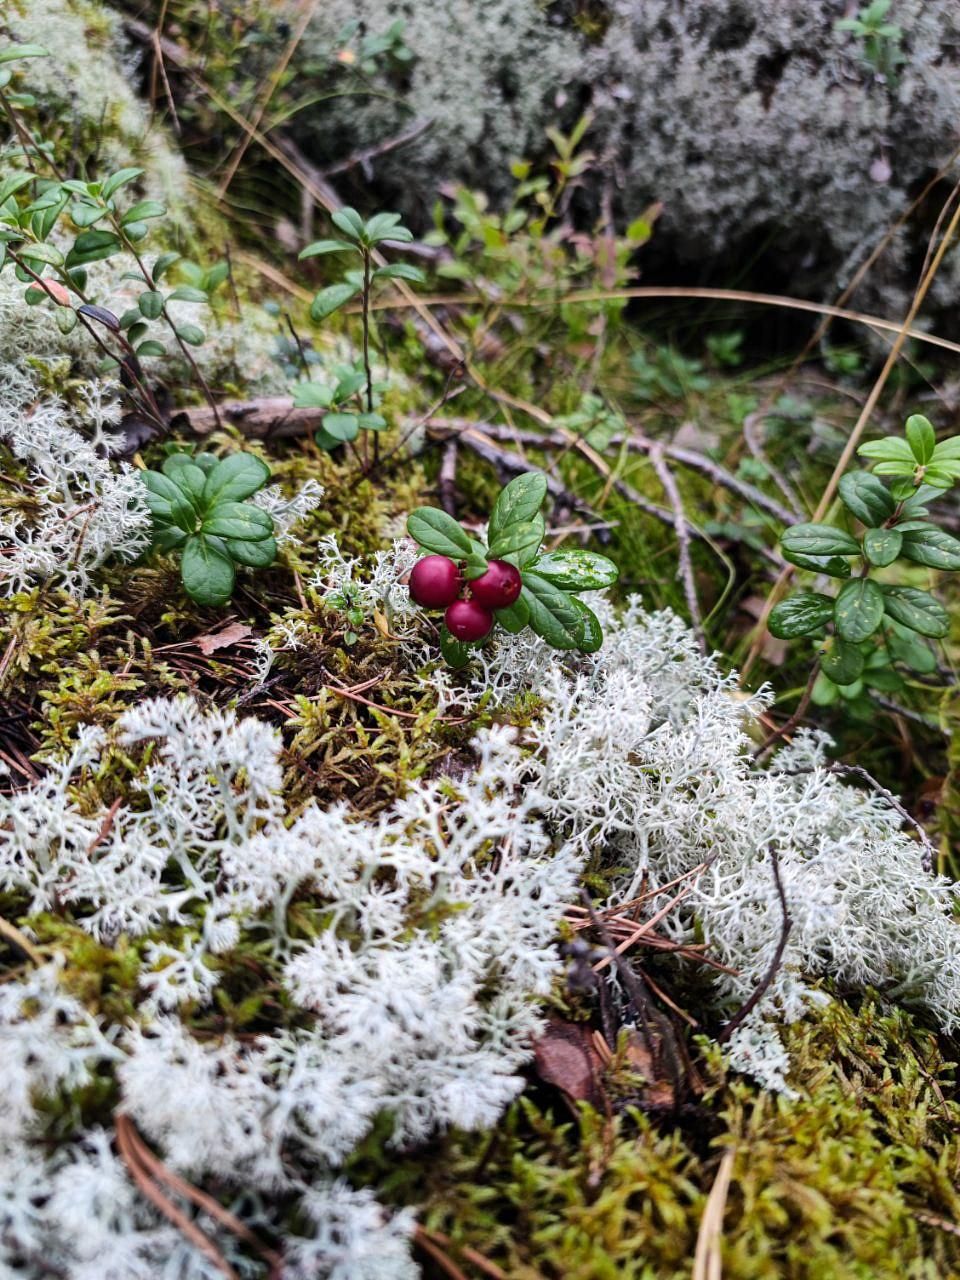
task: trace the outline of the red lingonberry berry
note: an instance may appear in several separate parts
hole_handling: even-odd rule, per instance
[[[412,597],[421,606],[429,608],[443,608],[456,599],[462,585],[462,580],[458,567],[454,561],[444,555],[428,555],[417,562],[410,575],[409,590]]]
[[[468,583],[473,599],[488,609],[498,609],[505,608],[513,604],[519,596],[522,588],[522,581],[519,569],[503,560],[492,560],[484,574]]]
[[[481,640],[490,632],[494,621],[492,613],[475,600],[455,600],[447,609],[444,616],[444,621],[449,632],[458,640],[469,643]]]

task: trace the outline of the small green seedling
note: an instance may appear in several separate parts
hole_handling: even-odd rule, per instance
[[[899,664],[921,675],[936,671],[936,656],[926,641],[947,636],[950,616],[929,592],[891,580],[891,567],[906,563],[944,571],[960,571],[960,541],[926,519],[929,504],[944,494],[960,477],[960,435],[937,442],[932,424],[922,415],[912,415],[906,422],[905,437],[890,437],[859,446],[859,455],[876,461],[874,470],[849,472],[839,481],[839,496],[847,514],[837,524],[803,523],[787,529],[780,540],[784,557],[797,567],[843,582],[835,594],[807,591],[795,593],[775,606],[769,616],[769,631],[779,638],[816,637],[819,668],[813,688],[813,701],[825,706],[842,698],[867,715],[871,706],[866,689],[893,693],[903,688],[903,680],[896,669]],[[857,561],[857,574],[852,574],[851,559]]]
[[[237,564],[257,568],[270,566],[276,555],[273,520],[265,510],[247,501],[271,477],[268,465],[249,453],[234,453],[221,460],[206,452],[195,456],[180,451],[166,458],[161,471],[146,470],[141,474],[153,523],[153,550],[166,552],[182,548],[181,575],[185,590],[199,605],[222,606],[233,592]]]
[[[402,225],[399,213],[382,212],[365,221],[352,207],[334,211],[330,218],[342,237],[319,240],[306,247],[300,254],[301,259],[330,254],[342,254],[357,264],[345,271],[340,281],[321,289],[314,298],[309,314],[316,323],[323,320],[360,295],[363,332],[363,374],[350,376],[348,389],[343,390],[343,382],[335,389],[331,400],[324,399],[331,393],[321,385],[307,382],[296,389],[295,404],[304,407],[331,407],[333,411],[325,416],[316,440],[326,450],[355,439],[360,429],[379,431],[387,425],[375,411],[375,388],[370,361],[370,305],[374,284],[395,279],[422,284],[426,278],[418,268],[408,263],[375,264],[374,253],[381,244],[404,244],[414,240],[411,231]],[[365,396],[362,411],[347,408],[345,402],[362,389]]]
[[[579,593],[609,587],[618,580],[618,566],[602,555],[578,549],[540,553],[546,525],[540,510],[548,489],[544,475],[534,472],[518,476],[501,491],[491,512],[486,545],[470,535],[458,522],[439,508],[421,507],[408,517],[407,532],[428,554],[413,567],[409,587],[412,598],[426,608],[445,609],[439,648],[449,665],[458,669],[469,663],[471,648],[485,641],[498,625],[514,635],[529,627],[554,648],[592,653],[602,647],[602,626],[593,611],[579,598]]]

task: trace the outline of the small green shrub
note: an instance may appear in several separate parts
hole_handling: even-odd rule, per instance
[[[182,550],[181,571],[183,586],[192,599],[204,606],[217,606],[225,603],[233,592],[237,564],[258,568],[268,567],[276,557],[273,519],[267,512],[247,500],[270,479],[270,467],[249,453],[234,453],[221,460],[210,454],[191,455],[181,452],[168,456],[161,471],[146,470],[142,476],[153,521],[153,549],[160,551]]]
[[[946,637],[950,623],[948,612],[933,595],[912,585],[889,580],[889,568],[916,565],[943,571],[960,571],[960,541],[927,519],[929,503],[941,497],[960,477],[960,436],[937,442],[932,424],[920,414],[907,419],[904,438],[890,437],[859,446],[859,455],[876,460],[874,471],[850,471],[839,480],[839,495],[847,516],[833,523],[801,523],[787,529],[781,537],[782,554],[796,567],[843,582],[834,595],[819,591],[799,591],[776,605],[769,615],[769,630],[780,639],[816,636],[818,649],[813,699],[823,706],[843,698],[869,712],[868,690],[897,692],[904,686],[896,667],[903,666],[921,675],[936,671],[936,658],[926,641]],[[859,560],[857,575],[852,575],[850,560]],[[892,477],[890,486],[880,476]]]

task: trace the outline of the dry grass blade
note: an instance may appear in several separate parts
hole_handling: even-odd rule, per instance
[[[690,553],[690,528],[676,482],[665,461],[663,445],[655,444],[649,454],[651,463],[673,511],[673,523],[677,538],[680,576],[692,628],[700,651],[706,655],[706,645],[701,614]]]
[[[45,964],[45,958],[35,945],[22,932],[19,928],[0,916],[0,936],[38,966]]]
[[[721,1246],[723,1231],[723,1219],[732,1176],[736,1152],[732,1148],[727,1150],[721,1160],[717,1174],[707,1200],[699,1228],[692,1275],[692,1280],[722,1280],[722,1261]]]

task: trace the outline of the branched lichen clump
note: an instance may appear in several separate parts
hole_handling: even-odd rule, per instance
[[[125,1028],[92,1016],[61,987],[70,979],[53,967],[4,987],[4,1038],[24,1049],[9,1056],[10,1089],[24,1101],[83,1089],[95,1072],[111,1071],[118,1105],[160,1149],[170,1166],[195,1180],[214,1179],[262,1190],[266,1220],[287,1240],[289,1277],[311,1274],[309,1266],[336,1268],[338,1248],[348,1250],[343,1276],[367,1275],[362,1259],[374,1224],[387,1233],[379,1246],[393,1256],[403,1223],[386,1226],[370,1197],[336,1182],[336,1171],[381,1112],[392,1114],[394,1143],[420,1142],[438,1127],[491,1125],[522,1084],[517,1074],[539,1020],[530,997],[547,994],[559,964],[550,943],[564,902],[574,890],[574,853],[555,853],[536,813],[544,798],[535,788],[517,789],[525,758],[508,728],[477,739],[475,773],[464,781],[421,783],[373,822],[359,823],[342,807],[306,806],[290,824],[284,821],[278,735],[261,721],[201,710],[185,700],[155,700],[121,717],[112,735],[82,729],[73,752],[39,783],[0,801],[0,888],[20,902],[22,920],[51,906],[73,913],[80,927],[99,939],[142,938],[137,1015]],[[210,1017],[221,976],[242,949],[251,949],[277,986],[279,1004],[258,1035],[196,1036],[189,1021]],[[23,1120],[6,1137],[5,1156],[33,1168],[47,1164],[50,1179],[68,1158],[89,1178],[103,1153],[83,1129],[46,1161],[44,1118],[25,1102]],[[34,1241],[80,1275],[56,1217],[10,1210],[0,1257],[29,1276]],[[100,1232],[96,1261],[106,1266],[114,1247],[159,1263],[171,1243],[163,1231],[155,1253],[150,1234],[158,1226],[146,1208],[138,1221],[114,1215],[106,1205],[84,1238]],[[136,770],[122,803],[90,812],[74,798],[74,788],[100,761],[110,740]],[[314,1223],[314,1236],[284,1223],[298,1197],[300,1220]],[[47,1024],[59,1028],[38,1058],[29,1049]],[[395,1267],[374,1274],[411,1275],[400,1256]]]
[[[148,547],[150,520],[139,479],[130,464],[113,464],[97,452],[96,442],[120,414],[115,402],[101,394],[96,384],[88,384],[78,411],[52,396],[39,399],[35,380],[22,368],[6,365],[0,393],[0,442],[26,470],[25,483],[0,494],[0,544],[4,551],[0,577],[0,592],[7,596],[41,582],[53,581],[76,596],[86,593],[92,572],[112,557],[131,560]]]
[[[908,987],[946,1027],[956,1024],[960,989],[951,889],[921,868],[920,851],[882,802],[844,785],[822,767],[821,744],[804,739],[768,771],[750,766],[743,727],[750,710],[673,615],[646,615],[636,602],[619,618],[605,608],[606,647],[567,669],[534,661],[540,710],[522,731],[504,724],[478,733],[464,777],[411,780],[393,805],[368,820],[310,799],[286,815],[278,734],[260,720],[201,708],[191,699],[155,699],[121,715],[112,729],[79,728],[72,749],[37,782],[0,799],[0,888],[15,920],[59,961],[5,984],[1,1009],[16,1112],[3,1138],[3,1156],[45,1191],[6,1207],[2,1260],[33,1277],[38,1249],[73,1277],[116,1256],[156,1263],[174,1246],[153,1210],[124,1193],[131,1212],[92,1211],[81,1245],[66,1238],[44,1199],[66,1174],[88,1181],[117,1175],[108,1139],[114,1114],[127,1115],[176,1172],[209,1188],[256,1191],[258,1209],[237,1210],[284,1242],[286,1275],[415,1275],[403,1242],[412,1220],[386,1217],[369,1192],[343,1181],[342,1170],[380,1118],[388,1115],[390,1151],[409,1150],[446,1126],[489,1128],[516,1093],[538,1020],[533,999],[549,993],[560,964],[552,942],[586,859],[606,877],[614,903],[629,895],[644,868],[660,884],[708,862],[669,924],[677,938],[699,931],[714,955],[737,969],[714,988],[717,1023],[753,989],[767,968],[783,922],[768,853],[775,847],[794,929],[778,973],[755,1018],[732,1045],[732,1064],[789,1095],[801,1087],[776,1031],[824,1000],[814,978]],[[69,960],[77,941],[50,922],[64,912],[92,941],[128,947],[111,990],[91,992]],[[485,657],[487,674],[516,663],[516,640],[508,637]],[[468,682],[441,695],[475,705],[480,690]],[[377,1270],[368,1255],[373,1242],[391,1261]],[[91,781],[111,779],[99,804]],[[225,1257],[241,1247],[224,1239]]]

